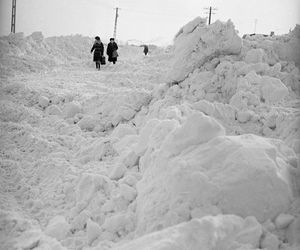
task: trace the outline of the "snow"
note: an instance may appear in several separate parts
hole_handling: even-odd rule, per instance
[[[262,229],[259,223],[255,219],[254,217],[248,217],[244,219],[233,215],[219,215],[214,217],[208,216],[202,219],[194,219],[190,221],[150,234],[128,243],[114,248],[119,250],[124,249],[164,249],[168,250],[175,249],[216,249],[220,247],[224,249],[257,249],[259,245],[259,240],[262,233]]]
[[[56,216],[50,220],[45,230],[45,233],[50,236],[57,239],[58,240],[62,240],[66,238],[70,230],[70,226],[63,216]]]
[[[300,78],[299,63],[299,24],[287,35],[266,37],[258,35],[240,38],[230,20],[226,22],[217,21],[208,26],[205,19],[197,17],[179,30],[174,39],[174,45],[167,48],[151,46],[149,55],[145,57],[141,47],[130,45],[120,45],[118,62],[114,65],[102,65],[100,71],[96,71],[89,50],[93,42],[92,38],[79,35],[45,38],[40,31],[26,37],[21,32],[0,38],[0,206],[0,249],[78,249],[83,250],[116,249],[239,249],[297,250],[300,245],[300,152],[299,111]]]

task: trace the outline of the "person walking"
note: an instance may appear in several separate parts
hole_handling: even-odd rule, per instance
[[[100,70],[101,61],[104,51],[104,47],[102,42],[101,41],[99,36],[96,36],[95,39],[95,41],[91,50],[91,54],[94,50],[93,60],[96,64],[96,69]]]
[[[149,50],[147,45],[143,45],[144,49],[143,51],[146,57],[146,55],[147,55]]]
[[[107,46],[107,51],[106,51],[108,56],[108,60],[109,62],[113,62],[113,64],[115,64],[117,60],[118,54],[117,49],[118,51],[118,46],[116,42],[115,43],[114,38],[110,38],[110,41]]]

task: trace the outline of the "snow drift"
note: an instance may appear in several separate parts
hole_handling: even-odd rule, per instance
[[[6,249],[190,249],[297,249],[299,245],[300,220],[299,145],[299,63],[296,51],[299,38],[299,26],[288,35],[271,37],[253,36],[242,39],[238,36],[231,21],[206,25],[204,19],[197,18],[180,29],[175,38],[173,47],[166,49],[154,48],[146,58],[141,48],[134,46],[120,46],[120,56],[117,64],[102,66],[101,71],[93,71],[89,50],[93,39],[80,36],[45,38],[39,32],[27,37],[19,34],[1,38],[1,90],[0,94],[1,160],[1,202],[0,221],[2,226],[0,242]]]

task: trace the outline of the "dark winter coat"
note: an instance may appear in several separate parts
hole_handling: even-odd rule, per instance
[[[111,62],[117,61],[117,56],[118,56],[116,52],[118,49],[118,45],[114,42],[112,43],[108,43],[107,48],[108,61]]]
[[[103,42],[97,41],[96,41],[93,46],[91,50],[92,53],[94,51],[93,61],[101,61],[101,59],[103,55],[104,51],[104,47],[102,43]]]
[[[145,54],[146,56],[149,50],[147,45],[144,45],[144,51],[143,51]]]

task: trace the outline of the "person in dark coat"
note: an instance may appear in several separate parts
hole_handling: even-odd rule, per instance
[[[145,55],[147,55],[149,50],[147,45],[142,45],[144,46],[144,50],[143,51]]]
[[[104,51],[104,47],[102,42],[101,41],[99,36],[96,36],[95,39],[95,41],[91,50],[91,54],[94,50],[93,60],[96,64],[96,69],[100,70],[101,61]]]
[[[114,40],[114,38],[110,38],[110,41],[107,46],[107,50],[108,60],[109,62],[113,62],[113,64],[115,64],[117,60],[118,55],[117,50],[118,50],[118,46]]]

